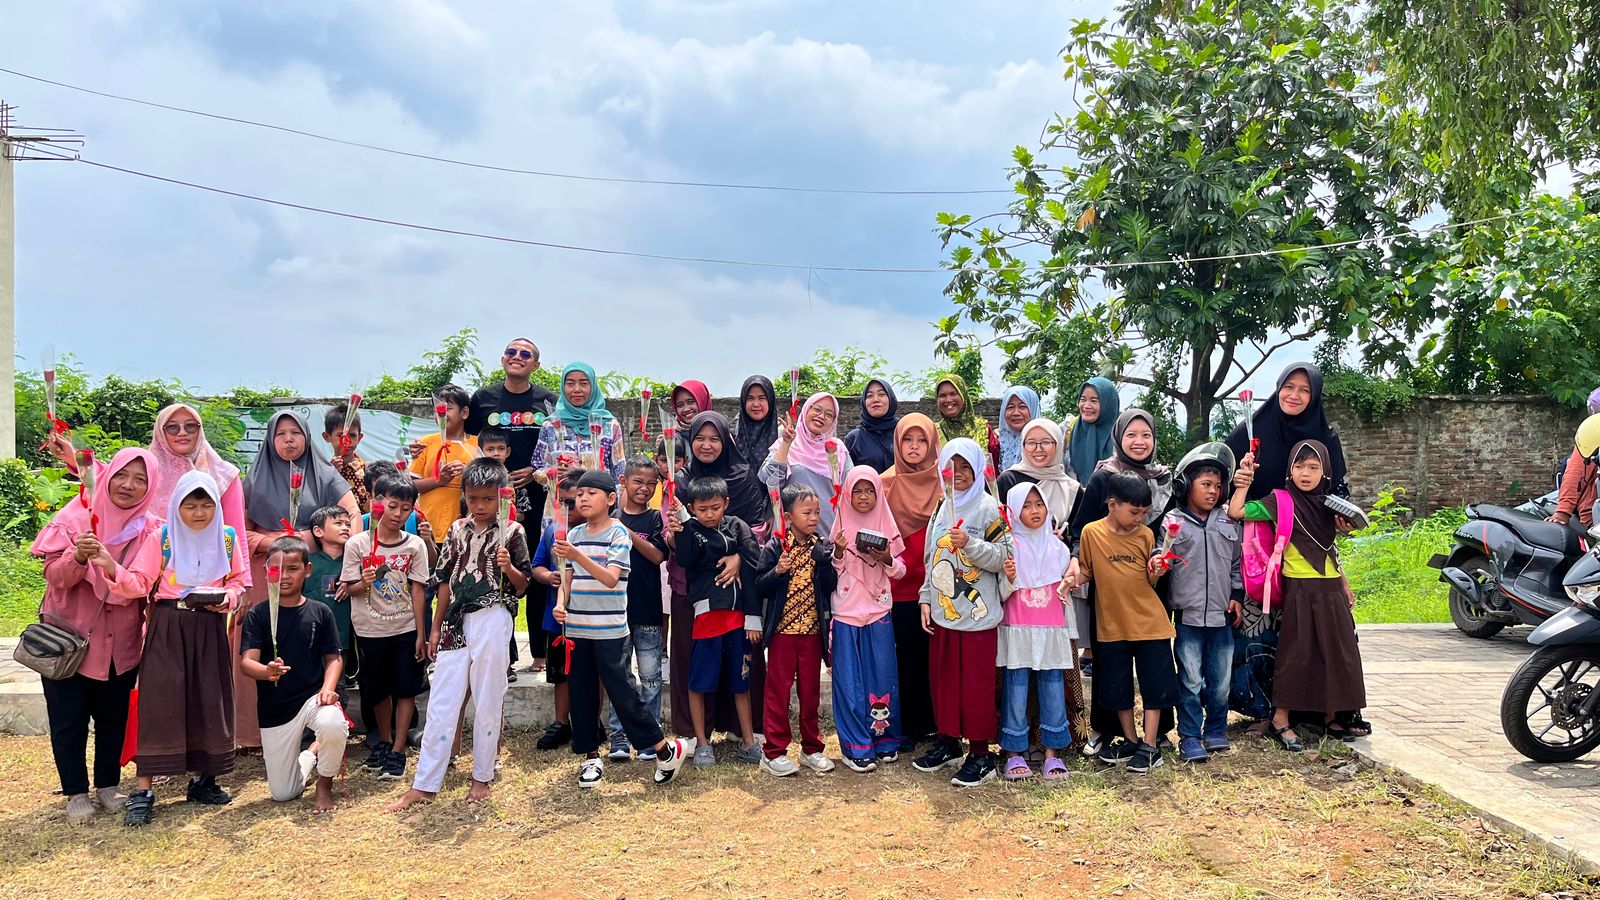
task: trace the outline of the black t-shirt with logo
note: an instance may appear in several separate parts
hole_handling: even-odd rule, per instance
[[[471,397],[465,429],[468,434],[477,435],[486,427],[495,427],[507,433],[510,453],[507,466],[511,471],[531,466],[532,456],[539,437],[540,427],[534,420],[535,414],[546,414],[557,402],[557,396],[545,388],[530,384],[529,390],[521,393],[509,392],[503,382],[477,389]]]

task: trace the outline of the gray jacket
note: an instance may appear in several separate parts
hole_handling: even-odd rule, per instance
[[[919,600],[922,605],[929,606],[932,624],[949,630],[974,632],[997,629],[1003,618],[1003,565],[1012,552],[1012,537],[1001,516],[998,503],[989,494],[982,494],[963,516],[959,510],[956,516],[968,538],[968,544],[959,555],[939,546],[939,540],[949,532],[950,512],[942,501],[929,523],[924,553],[926,573]]]
[[[1182,505],[1163,516],[1154,555],[1160,555],[1168,524],[1176,522],[1181,526],[1171,551],[1183,560],[1174,562],[1166,577],[1169,606],[1178,613],[1178,621],[1189,626],[1218,627],[1228,625],[1227,611],[1230,599],[1243,599],[1243,584],[1240,566],[1242,553],[1242,526],[1228,516],[1220,504],[1205,521],[1199,520]]]

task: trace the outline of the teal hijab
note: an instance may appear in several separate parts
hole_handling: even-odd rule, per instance
[[[1101,460],[1111,457],[1115,451],[1113,428],[1120,413],[1120,400],[1114,384],[1105,377],[1093,377],[1080,386],[1080,397],[1084,388],[1093,388],[1099,397],[1101,408],[1099,417],[1094,423],[1087,423],[1079,419],[1073,426],[1069,442],[1068,460],[1072,473],[1081,481],[1085,482]]]
[[[591,421],[604,425],[612,421],[614,417],[608,410],[594,369],[584,362],[571,362],[562,370],[561,384],[557,390],[558,399],[556,407],[556,414],[566,428],[586,432]],[[588,402],[583,406],[575,406],[568,402],[564,389],[566,377],[573,372],[583,373],[590,383],[591,391]]]

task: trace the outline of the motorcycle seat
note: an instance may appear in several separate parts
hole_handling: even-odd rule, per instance
[[[1559,552],[1568,557],[1582,552],[1577,531],[1569,526],[1550,522],[1518,510],[1489,504],[1479,504],[1472,508],[1469,517],[1500,523],[1509,528],[1530,544]]]

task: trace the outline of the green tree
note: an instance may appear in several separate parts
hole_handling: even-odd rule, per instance
[[[1581,404],[1600,379],[1600,221],[1600,215],[1579,198],[1538,197],[1525,212],[1435,238],[1432,256],[1419,256],[1408,280],[1427,291],[1406,331],[1365,346],[1366,358],[1376,366],[1392,366],[1428,389],[1451,393],[1538,393],[1571,405]]]
[[[406,378],[398,378],[386,373],[362,392],[365,400],[376,402],[402,402],[409,399],[431,397],[434,391],[460,377],[469,391],[492,380],[475,354],[478,339],[476,328],[467,327],[442,339],[438,347],[424,352],[422,359],[408,369]]]
[[[1426,162],[1451,209],[1464,216],[1517,204],[1552,162],[1592,163],[1600,149],[1600,133],[1595,126],[1600,90],[1600,5],[1591,0],[1374,0],[1367,21],[1375,69],[1381,64],[1384,97],[1409,111],[1397,120],[1399,139],[1427,149]]]
[[[983,217],[941,213],[937,230],[950,252],[946,265],[955,272],[946,288],[958,311],[938,322],[940,350],[972,340],[959,330],[963,321],[993,329],[1008,378],[1019,372],[1038,379],[1071,374],[1050,386],[1070,392],[1092,368],[1161,392],[1182,407],[1192,433],[1202,434],[1217,398],[1231,395],[1274,350],[1322,331],[1367,334],[1391,308],[1407,306],[1401,284],[1392,276],[1385,247],[1368,244],[1316,249],[1397,231],[1410,209],[1403,202],[1418,166],[1406,149],[1388,141],[1390,130],[1361,75],[1367,63],[1352,27],[1351,4],[1335,0],[1204,0],[1191,4],[1138,0],[1124,5],[1117,32],[1108,32],[1103,21],[1076,21],[1065,53],[1067,76],[1076,80],[1078,111],[1052,119],[1040,154],[1017,147],[1013,172],[1017,198],[1005,212]],[[1179,361],[1172,380],[1157,380],[1149,361],[1167,358]]]

